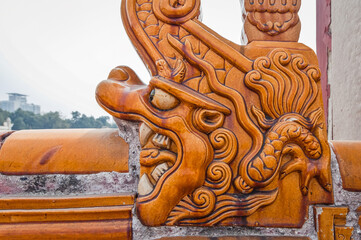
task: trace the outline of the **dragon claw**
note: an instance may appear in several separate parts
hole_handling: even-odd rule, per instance
[[[332,191],[332,186],[329,182],[328,169],[324,167],[319,165],[317,161],[310,160],[308,157],[306,157],[301,148],[297,146],[292,146],[285,149],[284,153],[292,156],[292,160],[291,160],[284,165],[281,171],[280,176],[281,179],[285,178],[288,175],[293,172],[298,172],[300,175],[300,189],[303,195],[307,195],[308,194],[310,182],[312,178],[316,177],[321,185],[328,191]]]

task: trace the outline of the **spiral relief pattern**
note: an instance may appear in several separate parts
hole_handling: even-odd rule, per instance
[[[171,225],[178,224],[181,220],[186,219],[198,219],[204,217],[208,215],[213,211],[216,204],[216,195],[209,189],[205,187],[202,187],[195,190],[192,195],[187,196],[181,200],[177,206],[173,209],[169,216],[167,220],[167,225]]]
[[[211,163],[207,170],[207,177],[206,181],[204,185],[207,187],[211,188],[212,190],[217,196],[222,194],[226,192],[229,188],[231,183],[232,177],[232,172],[228,164],[227,164],[223,162],[214,162],[212,163]]]
[[[212,211],[208,212],[202,212],[202,215],[197,215],[197,212],[192,212],[189,206],[188,202],[191,198],[187,197],[181,201],[179,205],[169,214],[173,217],[168,218],[167,225],[171,225],[175,222],[179,225],[190,225],[213,226],[217,224],[230,217],[248,216],[252,214],[256,211],[261,207],[270,204],[275,201],[278,194],[278,189],[269,191],[257,192],[248,195],[228,194],[223,194],[217,197],[216,205],[212,205]],[[173,221],[177,216],[181,215],[183,217],[177,219],[177,221]],[[208,211],[211,208],[207,208]],[[198,209],[193,211],[199,211]]]
[[[219,128],[210,134],[210,139],[211,143],[215,150],[215,160],[220,161],[227,163],[230,163],[235,157],[237,153],[238,145],[238,143],[236,137],[233,132],[224,128]]]
[[[179,24],[180,23],[185,22],[198,16],[199,14],[200,0],[153,0],[153,7],[156,17],[165,22],[170,24],[175,23]]]

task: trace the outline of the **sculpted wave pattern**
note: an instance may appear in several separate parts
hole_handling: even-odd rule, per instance
[[[215,225],[229,217],[236,216],[247,216],[252,214],[260,207],[272,203],[278,194],[278,190],[257,192],[247,195],[233,194],[227,193],[231,187],[233,176],[232,170],[229,165],[236,155],[236,139],[233,133],[226,129],[218,129],[210,136],[213,147],[218,150],[215,154],[215,160],[208,166],[206,179],[204,185],[193,193],[183,198],[177,206],[171,212],[167,220],[167,225],[195,225],[210,226]]]

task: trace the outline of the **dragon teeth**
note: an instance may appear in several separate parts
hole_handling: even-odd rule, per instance
[[[148,177],[147,174],[143,174],[139,182],[138,187],[138,193],[141,195],[147,195],[152,192],[154,187],[153,186]]]
[[[169,168],[167,164],[168,163],[163,163],[161,164],[160,164],[155,168],[151,174],[154,180],[156,181],[160,180],[159,179]]]
[[[166,136],[158,133],[156,133],[153,138],[152,140],[153,144],[161,148],[169,149],[170,148],[170,144],[171,142],[169,138],[169,137]]]
[[[153,130],[151,130],[151,129],[146,123],[142,123],[139,129],[139,137],[141,146],[144,147],[146,143],[147,143],[149,138],[153,132]]]

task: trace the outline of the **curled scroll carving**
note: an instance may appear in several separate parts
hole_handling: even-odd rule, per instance
[[[224,162],[215,161],[209,166],[207,172],[207,177],[204,186],[194,191],[194,193],[182,199],[178,205],[171,212],[167,220],[167,225],[198,225],[211,226],[217,224],[227,218],[234,216],[249,216],[262,206],[267,205],[273,202],[277,196],[279,190],[257,192],[247,195],[241,196],[237,194],[229,194],[227,192],[231,186],[232,175],[232,171],[228,164]]]
[[[214,162],[208,167],[206,180],[205,182],[205,186],[208,187],[213,190],[214,193],[218,196],[226,192],[229,188],[231,184],[232,176],[232,171],[229,166],[229,165],[223,162]]]
[[[193,207],[195,206],[190,197],[186,197],[173,209],[167,222],[167,225],[185,225],[192,226],[190,225],[212,226],[218,224],[227,218],[237,216],[249,216],[261,207],[269,204],[275,201],[278,193],[278,189],[272,191],[256,192],[249,195],[245,195],[225,194],[217,196],[217,200],[215,205],[208,204],[207,211],[211,208],[214,210],[207,212],[201,208]]]
[[[188,196],[181,200],[177,206],[173,209],[169,216],[167,220],[167,224],[170,225],[178,224],[182,219],[189,218],[194,218],[196,219],[204,217],[210,214],[214,209],[216,202],[216,196],[212,191],[207,188],[202,187],[196,190],[192,195]]]
[[[194,18],[198,16],[199,12],[200,0],[154,0],[153,5],[154,12],[157,17],[158,18],[167,23],[181,23]]]
[[[238,144],[235,136],[234,133],[226,129],[222,128],[216,130],[210,134],[210,139],[211,143],[215,150],[215,160],[224,162],[228,164],[234,159],[237,153]]]

